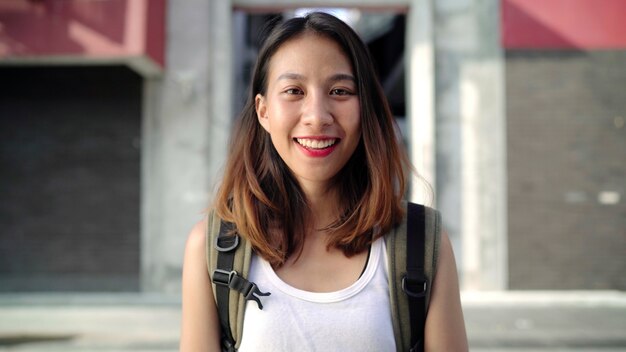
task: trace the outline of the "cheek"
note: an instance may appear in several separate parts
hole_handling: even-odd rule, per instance
[[[294,127],[298,120],[297,115],[294,108],[289,106],[275,106],[273,110],[268,115],[270,119],[273,131],[277,133],[281,133],[283,134],[288,133],[290,129]]]
[[[359,105],[356,105],[352,111],[352,117],[349,122],[351,131],[359,136],[360,136],[361,132],[361,114]]]

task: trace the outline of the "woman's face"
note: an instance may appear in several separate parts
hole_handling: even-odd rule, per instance
[[[355,77],[349,61],[336,42],[327,38],[313,34],[305,34],[285,42],[275,53],[270,61],[267,77],[267,88],[265,96],[257,95],[255,100],[258,119],[263,128],[269,133],[273,144],[278,153],[303,187],[316,183],[327,184],[342,168],[354,152],[360,140],[360,107]]]

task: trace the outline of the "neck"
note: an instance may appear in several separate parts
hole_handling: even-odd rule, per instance
[[[310,212],[310,221],[314,229],[320,229],[325,227],[336,220],[339,210],[339,203],[337,193],[328,187],[321,187],[317,185],[306,184],[308,185],[301,185],[306,195]]]

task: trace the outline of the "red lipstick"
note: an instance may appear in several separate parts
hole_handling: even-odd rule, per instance
[[[320,136],[314,137],[297,137],[302,139],[317,140],[322,140],[335,139],[335,143],[327,147],[323,148],[313,148],[307,147],[301,144],[294,138],[294,142],[305,155],[311,157],[319,157],[317,158],[325,157],[331,154],[336,148],[340,141],[336,138]]]

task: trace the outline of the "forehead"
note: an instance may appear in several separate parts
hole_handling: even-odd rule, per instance
[[[268,70],[268,77],[275,77],[285,72],[320,74],[326,73],[331,74],[340,73],[353,73],[352,67],[349,59],[338,43],[331,39],[321,35],[310,33],[305,33],[289,40],[282,44],[272,56],[269,63]]]

